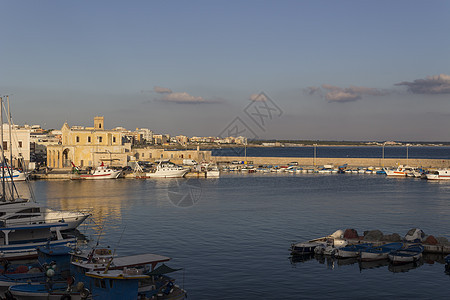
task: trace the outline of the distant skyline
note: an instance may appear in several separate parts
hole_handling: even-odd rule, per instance
[[[234,131],[243,132],[250,138],[268,139],[381,141],[388,140],[415,141],[450,141],[450,40],[447,36],[450,25],[450,1],[259,1],[114,1],[68,2],[42,0],[38,1],[1,1],[0,95],[9,95],[15,124],[38,124],[46,128],[60,129],[66,120],[70,125],[92,126],[94,116],[105,116],[105,127],[148,128],[157,133],[192,136],[222,136]]]

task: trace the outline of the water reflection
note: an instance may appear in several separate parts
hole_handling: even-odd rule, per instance
[[[437,263],[444,264],[444,256],[440,254],[424,254],[422,259],[418,261],[404,264],[396,265],[390,263],[388,259],[373,261],[361,261],[357,258],[351,258],[339,259],[331,256],[312,254],[308,254],[291,256],[289,259],[293,267],[297,267],[297,264],[315,260],[320,264],[325,265],[327,269],[334,270],[335,268],[352,265],[357,266],[361,272],[372,269],[387,267],[388,271],[395,273],[403,273],[420,267],[425,264],[432,264]],[[447,272],[450,272],[450,267],[448,268]]]

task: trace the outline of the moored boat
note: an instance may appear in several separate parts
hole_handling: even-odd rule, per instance
[[[426,179],[429,180],[450,180],[450,169],[444,168],[446,169],[437,170],[430,173],[426,174]]]
[[[312,240],[314,241],[309,241],[292,244],[290,250],[292,255],[301,255],[305,254],[314,253],[314,249],[319,246],[326,246],[327,242],[323,240]]]
[[[378,260],[387,259],[388,255],[391,251],[400,249],[403,245],[403,243],[397,242],[393,243],[390,243],[380,246],[375,247],[371,247],[364,249],[361,250],[360,255],[360,260],[363,261],[367,261]]]
[[[185,174],[190,170],[174,164],[174,163],[169,162],[165,161],[167,162],[160,162],[157,166],[156,170],[153,172],[146,173],[146,177],[155,178],[180,178],[185,176]]]
[[[372,245],[371,243],[361,243],[363,244],[358,244],[348,245],[337,249],[334,255],[335,257],[340,258],[347,258],[358,257],[363,249],[366,249],[373,246]]]
[[[388,255],[389,260],[394,264],[403,264],[407,263],[414,262],[420,259],[424,250],[423,246],[419,244],[413,244],[397,250],[391,251]]]
[[[115,179],[119,177],[122,171],[120,170],[116,170],[109,168],[102,162],[102,164],[95,169],[90,172],[91,173],[85,174],[80,174],[73,176],[72,175],[72,179],[86,179],[90,180],[107,179]]]
[[[37,258],[37,248],[39,247],[48,245],[53,246],[75,246],[77,238],[68,236],[66,237],[61,234],[60,228],[67,227],[67,224],[57,223],[47,224],[31,224],[23,226],[16,226],[0,227],[0,258],[4,258],[10,260]]]
[[[1,181],[4,177],[5,179],[5,181],[25,181],[27,178],[27,174],[24,172],[20,170],[11,168],[10,166],[4,166],[0,167],[0,179]]]

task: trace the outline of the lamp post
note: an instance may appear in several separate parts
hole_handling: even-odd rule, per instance
[[[313,165],[316,166],[316,150],[317,144],[314,144],[314,156]]]

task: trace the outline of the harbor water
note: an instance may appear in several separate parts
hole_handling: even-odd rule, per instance
[[[127,179],[88,181],[33,181],[32,185],[38,201],[54,208],[69,210],[91,209],[92,219],[79,229],[91,242],[109,245],[121,255],[149,252],[173,257],[168,266],[184,269],[174,274],[178,284],[187,290],[189,299],[320,299],[331,297],[335,299],[378,299],[382,297],[393,297],[397,299],[448,299],[450,276],[444,273],[443,257],[438,255],[425,259],[423,263],[395,269],[385,264],[364,266],[354,261],[342,261],[311,258],[291,259],[288,248],[292,242],[308,240],[330,234],[339,229],[354,228],[362,235],[363,231],[377,229],[386,234],[397,233],[403,236],[411,228],[420,228],[427,234],[450,239],[450,182],[430,182],[425,180],[406,178],[388,178],[382,175],[322,174],[223,174],[219,179],[151,179],[133,180]]]

